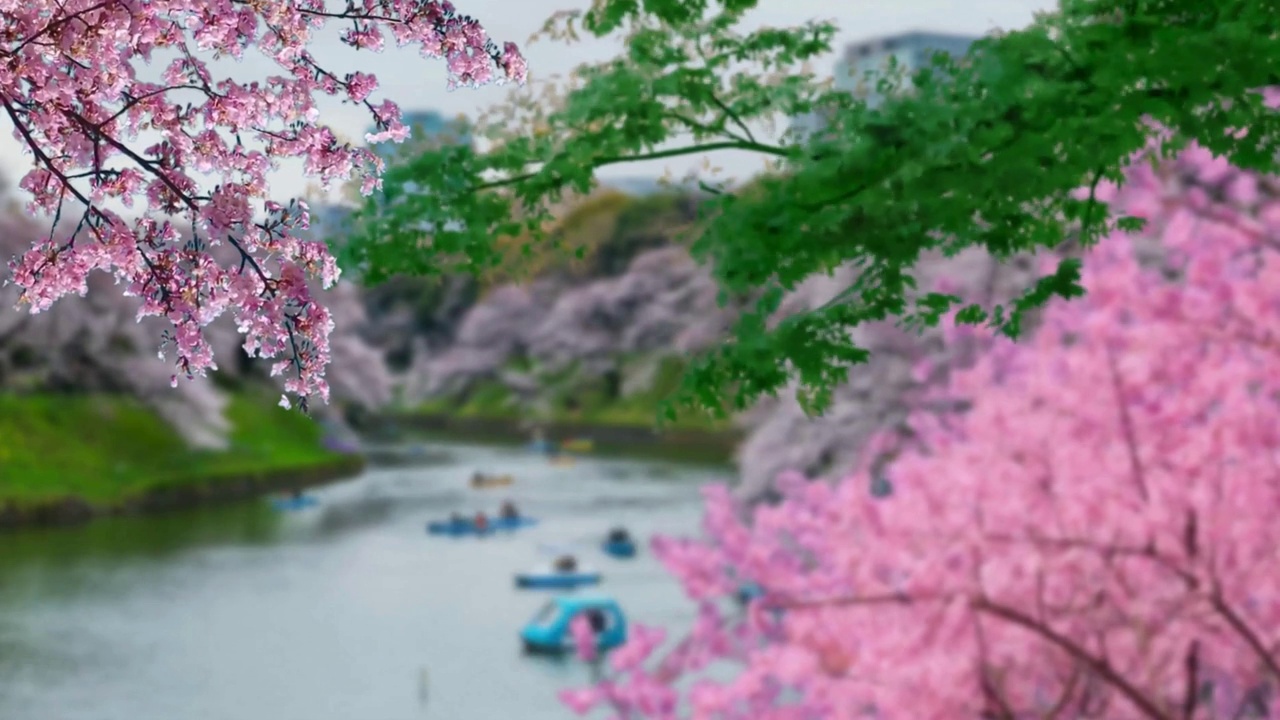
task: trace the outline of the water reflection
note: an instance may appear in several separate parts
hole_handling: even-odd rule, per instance
[[[365,455],[372,466],[382,468],[447,466],[455,461],[454,455],[449,449],[438,446],[430,446],[420,443],[411,444],[377,445],[365,447]]]
[[[76,527],[40,529],[0,535],[0,570],[25,557],[38,557],[49,562],[76,562],[101,557],[144,557],[160,560],[193,547],[234,544],[269,545],[277,539],[282,520],[280,515],[259,502],[178,512],[145,518],[98,522]]]
[[[340,535],[384,524],[395,515],[421,515],[425,513],[433,515],[450,510],[465,501],[465,494],[457,491],[446,491],[426,494],[380,495],[376,494],[336,503],[317,510],[318,518],[314,535],[317,540],[333,539]]]
[[[578,504],[577,507],[586,510],[609,510],[626,508],[637,509],[654,509],[687,505],[688,498],[679,496],[673,497],[666,497],[624,496],[622,497],[605,497],[593,498]]]

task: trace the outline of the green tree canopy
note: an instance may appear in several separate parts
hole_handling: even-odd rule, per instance
[[[397,273],[432,274],[467,267],[480,270],[499,262],[494,242],[505,235],[542,243],[549,210],[566,192],[586,193],[597,167],[736,148],[776,159],[775,168],[746,186],[706,185],[715,194],[691,248],[711,265],[725,295],[754,298],[730,340],[693,364],[676,401],[719,411],[742,407],[798,378],[802,403],[820,413],[831,391],[868,352],[850,340],[849,329],[868,321],[894,320],[911,329],[931,325],[955,307],[958,322],[991,325],[1016,338],[1026,312],[1052,299],[1079,296],[1078,260],[1066,260],[1008,305],[981,306],[956,295],[918,290],[914,270],[923,253],[981,247],[998,259],[1075,240],[1087,246],[1114,228],[1137,229],[1140,220],[1114,216],[1104,204],[1075,190],[1122,179],[1121,171],[1161,127],[1169,133],[1161,152],[1167,156],[1193,140],[1247,170],[1276,171],[1280,121],[1257,90],[1280,84],[1280,16],[1263,0],[1068,0],[1024,29],[987,36],[959,60],[940,55],[912,76],[910,93],[892,72],[875,81],[886,101],[871,106],[806,70],[808,62],[830,51],[836,27],[821,21],[793,28],[738,29],[755,0],[598,0],[591,10],[554,17],[547,30],[572,40],[578,31],[625,38],[625,55],[578,69],[576,82],[554,102],[513,104],[502,124],[521,128],[482,153],[467,147],[440,147],[390,169],[382,192],[363,208],[360,236],[345,248],[344,261],[373,282]],[[861,274],[835,301],[772,326],[766,323],[784,295],[806,277],[852,262]],[[751,132],[763,122],[813,112],[832,119],[827,130],[799,142],[775,143]],[[437,229],[423,242],[423,222]]]

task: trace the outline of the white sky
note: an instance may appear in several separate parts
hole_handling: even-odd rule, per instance
[[[1053,0],[796,0],[763,0],[749,19],[748,26],[792,26],[813,19],[833,19],[841,30],[836,47],[886,34],[915,30],[979,35],[994,29],[1011,30],[1030,24],[1033,13],[1056,7]],[[379,78],[382,87],[370,100],[393,99],[404,111],[436,109],[448,116],[464,113],[472,116],[503,101],[507,89],[499,87],[446,91],[444,62],[422,58],[414,47],[396,48],[393,41],[382,53],[354,50],[338,42],[336,26],[331,26],[313,42],[313,52],[324,67],[340,75],[353,71],[371,72]],[[526,41],[556,10],[589,6],[588,0],[454,0],[459,9],[479,19],[495,41],[517,41],[529,62],[533,79],[566,73],[581,63],[605,60],[617,54],[621,44],[599,42],[568,45],[544,40],[530,46]],[[324,96],[318,101],[323,121],[350,138],[362,140],[371,119],[365,110]],[[599,172],[601,177],[659,176],[668,168],[678,176],[704,162],[702,158],[693,158],[609,167]],[[30,169],[30,154],[24,154],[7,117],[0,124],[0,166],[14,181]],[[241,81],[281,74],[279,66],[255,54],[240,62],[225,60],[211,63],[211,72],[231,75]],[[308,183],[300,161],[286,161],[272,177],[272,193],[278,201],[301,195]],[[740,178],[754,174],[762,166],[758,156],[745,153],[719,153],[711,159],[731,177]],[[815,68],[830,74],[835,54]],[[157,81],[160,68],[139,75]]]

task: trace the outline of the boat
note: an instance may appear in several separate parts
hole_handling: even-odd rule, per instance
[[[289,497],[273,498],[271,501],[272,507],[276,510],[284,512],[295,511],[301,510],[319,505],[318,499],[313,496],[307,495],[300,495],[295,497]]]
[[[607,554],[619,558],[632,558],[637,554],[637,545],[626,530],[621,528],[616,528],[608,534],[602,544],[602,550]]]
[[[601,573],[593,568],[575,563],[573,569],[569,570],[559,567],[557,562],[527,573],[520,573],[515,576],[515,585],[520,588],[535,589],[570,589],[582,586],[598,584],[602,579]]]
[[[594,447],[593,440],[584,438],[566,440],[561,443],[561,448],[564,452],[579,453],[587,453],[592,451]]]
[[[548,441],[544,439],[538,439],[530,442],[528,446],[529,452],[537,454],[551,454],[554,450],[554,446]]]
[[[549,462],[552,466],[567,467],[573,466],[576,461],[572,456],[562,455],[559,455],[550,457]]]
[[[635,543],[629,540],[607,540],[602,543],[602,550],[609,555],[618,558],[632,558],[636,556],[637,550]]]
[[[597,649],[601,651],[611,650],[624,644],[627,638],[627,624],[625,616],[617,602],[610,597],[573,595],[553,598],[527,623],[520,633],[525,652],[561,654],[574,651],[575,643],[569,628],[573,618],[581,613],[588,613],[596,631]]]
[[[524,517],[508,518],[497,517],[489,519],[486,529],[478,530],[472,518],[467,518],[459,522],[450,520],[427,522],[426,529],[429,534],[457,536],[475,535],[482,536],[501,531],[511,531],[536,525],[538,521],[533,518]]]
[[[509,474],[488,476],[490,475],[475,474],[471,479],[470,484],[472,488],[482,489],[508,486],[514,483],[514,478]]]

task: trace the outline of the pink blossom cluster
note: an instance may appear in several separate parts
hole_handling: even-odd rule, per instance
[[[326,185],[361,171],[366,195],[378,187],[382,163],[368,150],[340,142],[329,128],[317,124],[317,91],[367,107],[380,131],[367,140],[402,140],[408,132],[393,101],[372,104],[377,79],[359,71],[339,76],[321,66],[307,49],[313,33],[333,21],[350,24],[342,39],[353,47],[380,50],[388,29],[399,45],[418,44],[424,56],[447,60],[452,85],[525,80],[526,66],[513,43],[497,49],[474,19],[457,13],[450,3],[431,0],[349,0],[340,12],[320,0],[89,0],[19,2],[0,0],[0,108],[15,125],[15,135],[34,156],[36,166],[19,184],[33,196],[28,212],[54,214],[57,229],[69,205],[80,215],[71,232],[53,233],[11,262],[12,278],[35,313],[69,293],[86,294],[88,274],[102,269],[144,301],[140,313],[169,319],[178,373],[191,377],[216,367],[202,328],[227,311],[233,313],[249,352],[284,359],[275,370],[294,369],[285,389],[302,397],[329,395],[324,376],[333,321],[307,288],[308,276],[331,286],[340,272],[324,243],[299,237],[308,224],[307,204],[295,201],[285,206],[267,200],[266,172],[282,157],[304,157],[306,170]],[[252,45],[282,68],[284,74],[245,84],[213,77],[196,50],[241,58]],[[176,55],[158,84],[137,80],[136,70],[158,50]],[[148,213],[131,221],[103,205],[113,201],[130,208],[141,198]],[[225,243],[236,250],[237,262],[220,264],[208,250]],[[177,216],[195,226],[196,239],[182,241],[172,219]],[[158,133],[161,139],[147,148],[136,147],[137,132]],[[191,172],[214,174],[214,187],[206,190]],[[244,139],[264,141],[267,151],[248,150]]]
[[[910,422],[924,449],[905,450],[888,468],[896,492],[882,499],[868,494],[869,467],[831,486],[793,474],[779,479],[782,502],[747,510],[722,486],[706,490],[705,539],[657,539],[654,549],[702,610],[686,641],[662,655],[657,632],[644,627],[610,660],[614,673],[602,684],[564,693],[565,702],[583,714],[598,706],[618,718],[798,720],[921,720],[1059,718],[1227,720],[1246,717],[1280,718],[1280,703],[1265,698],[1280,686],[1280,333],[1280,180],[1248,174],[1196,146],[1160,166],[1135,162],[1124,186],[1099,189],[1115,210],[1148,220],[1141,234],[1109,236],[1084,257],[1085,298],[1050,305],[1034,335],[1013,343],[998,337],[971,369],[957,371],[935,392],[968,408],[953,413],[917,412]],[[744,581],[757,582],[766,592],[738,616],[721,610],[722,599]],[[717,683],[700,671],[714,661],[738,664],[732,680]]]
[[[590,661],[596,660],[598,653],[596,636],[591,626],[589,619],[585,613],[579,613],[571,619],[569,626],[570,637],[574,644],[575,652],[580,658]]]

